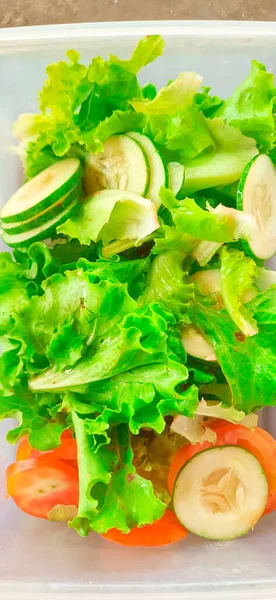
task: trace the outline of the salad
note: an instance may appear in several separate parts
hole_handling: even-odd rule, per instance
[[[158,91],[152,83],[141,87],[136,73],[163,54],[164,42],[158,34],[142,38],[129,60],[93,58],[88,67],[82,64],[77,50],[68,50],[66,60],[47,66],[47,78],[39,95],[40,113],[20,115],[13,129],[19,142],[15,150],[23,162],[26,183],[2,206],[2,239],[12,250],[0,254],[0,332],[2,351],[0,366],[0,418],[16,418],[19,424],[7,434],[8,443],[18,444],[16,461],[7,468],[7,493],[20,509],[31,515],[53,521],[65,521],[83,537],[94,531],[110,540],[128,545],[160,545],[180,541],[190,532],[210,539],[229,540],[249,532],[263,515],[276,509],[276,441],[258,426],[258,410],[276,405],[276,273],[264,263],[276,254],[276,91],[273,75],[255,60],[247,77],[226,101],[212,94],[198,73],[183,72]]]

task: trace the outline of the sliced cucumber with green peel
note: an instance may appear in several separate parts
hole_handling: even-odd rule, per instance
[[[128,132],[127,135],[132,139],[133,139],[140,144],[147,156],[150,170],[150,178],[148,190],[145,196],[151,200],[155,205],[157,209],[160,207],[161,203],[159,196],[161,186],[167,187],[168,179],[167,174],[167,170],[159,153],[152,141],[145,135],[137,132]]]
[[[77,185],[81,179],[81,170],[80,161],[74,157],[69,159],[61,160],[47,168],[25,184],[12,196],[4,206],[0,215],[3,222],[8,223],[15,223],[24,221],[37,215],[47,208],[49,208]]]
[[[79,183],[73,190],[69,192],[49,208],[43,211],[31,219],[28,219],[24,221],[15,223],[3,223],[2,226],[4,232],[11,235],[22,233],[36,228],[51,220],[57,216],[68,206],[75,200],[80,201],[82,196],[82,187]]]
[[[263,514],[266,507],[268,496],[268,483],[261,465],[255,456],[245,449],[237,446],[222,446],[210,448],[194,455],[183,467],[178,474],[173,491],[173,506],[176,516],[186,529],[202,537],[215,540],[230,540],[245,534],[254,526]]]
[[[93,155],[88,155],[86,161],[84,172],[84,186],[86,194],[89,195],[97,191],[108,189],[113,189],[126,190],[145,196],[148,190],[150,178],[150,170],[147,155],[139,143],[126,135],[121,134],[112,136],[106,140],[103,152]]]
[[[216,362],[217,359],[213,345],[208,341],[205,337],[194,325],[190,324],[183,329],[181,334],[182,338],[182,342],[186,353],[196,358],[210,362]]]
[[[240,180],[237,193],[237,208],[248,214],[252,215],[256,221],[256,229],[249,240],[243,241],[246,251],[255,257],[266,260],[274,256],[276,252],[276,170],[270,158],[266,155],[262,154],[252,159],[245,168]]]
[[[12,235],[7,233],[8,232],[3,232],[2,239],[8,246],[13,247],[26,246],[36,241],[42,240],[46,239],[55,233],[57,226],[67,220],[74,212],[78,208],[80,200],[76,199],[66,208],[54,218],[49,221],[38,227],[25,232]]]
[[[176,197],[178,193],[181,189],[184,183],[185,174],[185,170],[183,165],[177,162],[172,162],[168,163],[168,187]]]

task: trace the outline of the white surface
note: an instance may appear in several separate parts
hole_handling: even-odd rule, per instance
[[[0,600],[39,600],[46,597],[52,600],[102,599],[107,597],[113,600],[146,598],[196,600],[256,599],[265,600],[276,597],[276,555],[275,516],[271,515],[263,519],[248,537],[223,545],[204,541],[192,536],[175,546],[153,549],[121,548],[94,535],[86,539],[82,539],[62,525],[31,518],[17,510],[12,501],[5,499],[4,482],[4,466],[12,459],[14,452],[4,441],[5,424],[0,427],[1,444],[0,467]],[[136,42],[142,35],[154,32],[164,35],[166,43],[165,56],[143,70],[141,81],[146,82],[151,80],[160,87],[181,71],[192,69],[202,74],[207,85],[212,85],[213,92],[226,97],[248,72],[252,57],[265,62],[268,69],[276,69],[276,23],[237,23],[157,22],[151,23],[136,23],[8,29],[0,31],[0,198],[3,202],[16,188],[21,176],[18,160],[11,155],[7,147],[14,142],[11,133],[12,123],[21,111],[33,112],[37,107],[36,94],[44,79],[44,70],[47,63],[62,58],[66,49],[74,47],[81,50],[83,60],[87,63],[94,54],[106,55],[110,52],[125,57],[129,55]],[[265,418],[271,432],[276,432],[276,418],[274,423],[269,412]]]

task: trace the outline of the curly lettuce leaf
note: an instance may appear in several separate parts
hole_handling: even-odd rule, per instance
[[[172,311],[178,321],[185,320],[185,316],[194,291],[194,284],[188,279],[188,273],[183,271],[182,264],[185,256],[178,251],[169,251],[156,255],[149,270],[147,282],[145,289],[139,300],[146,304],[152,302],[158,302],[163,305],[169,310]]]
[[[193,72],[184,72],[179,74],[177,78],[166,86],[161,88],[153,100],[133,101],[131,103],[136,112],[140,112],[149,115],[164,115],[176,113],[176,111],[192,104],[194,96],[198,90],[203,78]]]
[[[71,49],[66,53],[70,62],[60,61],[47,66],[47,77],[39,96],[41,114],[22,114],[14,127],[14,132],[21,144],[15,149],[25,164],[27,177],[32,177],[64,155],[84,158],[85,150],[93,152],[101,151],[103,142],[112,134],[126,131],[125,121],[128,121],[127,130],[143,126],[144,120],[142,115],[135,114],[131,109],[130,100],[143,97],[136,75],[137,70],[149,63],[163,52],[163,42],[159,36],[150,36],[140,41],[130,61],[121,61],[113,56],[106,62],[100,57],[94,58],[88,68],[79,62],[79,53]],[[127,111],[126,117],[123,111]]]
[[[163,515],[166,505],[154,495],[152,483],[138,475],[132,461],[134,455],[131,447],[127,425],[121,424],[114,431],[110,446],[101,448],[96,454],[91,446],[91,438],[86,426],[86,421],[73,412],[73,421],[78,448],[78,462],[80,477],[80,498],[78,513],[69,526],[75,528],[81,536],[85,536],[92,530],[103,533],[114,527],[126,534],[134,527],[146,525],[158,519]]]
[[[174,223],[177,228],[195,239],[213,242],[220,244],[233,241],[241,237],[249,238],[255,230],[255,220],[251,216],[237,210],[219,205],[214,209],[208,206],[208,210],[204,210],[196,203],[194,199],[186,198],[183,200],[177,200],[171,191],[161,188],[160,194],[160,198],[164,206],[166,206],[170,212]]]
[[[212,88],[204,86],[203,85],[199,92],[195,95],[194,100],[194,105],[202,112],[205,117],[211,117],[225,102],[217,96],[211,96],[209,92]]]
[[[134,194],[117,190],[108,191],[95,194],[89,197],[81,207],[77,214],[69,219],[57,228],[57,233],[62,233],[72,238],[76,238],[83,244],[90,244],[92,240],[93,242],[102,241],[103,245],[102,254],[106,257],[112,254],[116,254],[128,248],[140,245],[143,240],[159,227],[159,222],[154,204],[149,200]]]
[[[136,74],[143,67],[144,67],[152,62],[157,58],[163,54],[164,48],[164,41],[160,35],[151,35],[143,38],[139,41],[130,59],[126,60],[122,60],[117,58],[116,56],[110,55],[110,63],[115,64],[124,68]]]
[[[244,305],[244,299],[247,294],[251,292],[253,283],[257,275],[257,268],[255,262],[250,258],[245,256],[243,252],[223,247],[221,254],[221,281],[223,302],[230,316],[239,329],[247,336],[251,336],[258,333],[258,329],[257,324],[252,314],[252,307],[251,309]]]
[[[112,135],[119,133],[123,133],[132,130],[141,130],[145,125],[146,119],[144,115],[135,113],[130,110],[114,110],[112,114],[106,117],[91,129],[91,120],[90,123],[90,127],[81,134],[81,143],[84,144],[88,152],[93,153],[97,153],[103,151],[104,147],[104,142]]]
[[[95,279],[95,284],[98,279],[113,282],[119,281],[122,284],[127,284],[128,291],[131,297],[137,300],[138,297],[142,292],[145,286],[146,278],[150,265],[150,259],[149,257],[133,260],[119,260],[119,257],[114,257],[110,260],[99,260],[95,262],[91,262],[84,258],[80,258],[76,266],[86,272],[87,270]]]
[[[222,117],[228,124],[240,129],[243,134],[256,140],[261,151],[269,151],[275,143],[275,123],[273,114],[274,110],[273,108],[276,95],[276,91],[274,79],[274,75],[267,72],[265,66],[259,62],[253,59],[251,71],[243,82],[215,113],[215,117]]]
[[[199,154],[205,150],[214,148],[214,141],[206,125],[205,120],[201,113],[194,106],[187,106],[176,112],[170,115],[166,114],[154,114],[150,116],[143,131],[150,136],[159,147],[165,148],[168,155],[185,164]]]
[[[19,307],[23,307],[29,300],[28,287],[27,289],[28,282],[24,276],[24,269],[14,261],[9,253],[1,253],[0,258],[0,336],[5,335],[13,325],[13,312]]]
[[[117,374],[138,366],[166,360],[167,352],[168,324],[165,318],[168,314],[163,312],[161,306],[153,304],[142,308],[133,308],[133,312],[123,317],[123,313],[118,312],[118,304],[113,302],[113,308],[121,322],[113,327],[108,326],[108,317],[105,322],[107,329],[99,335],[91,349],[73,368],[60,371],[55,368],[48,370],[38,377],[29,382],[30,389],[43,391],[62,390],[69,390],[79,385],[108,378]],[[102,335],[108,331],[108,337]]]
[[[5,418],[11,418],[15,419],[19,422],[18,426],[8,432],[7,439],[8,443],[15,444],[23,435],[28,435],[31,446],[40,450],[45,451],[51,449],[60,445],[60,438],[63,431],[68,428],[65,417],[61,415],[58,420],[53,421],[50,409],[60,401],[56,395],[41,395],[37,396],[31,393],[23,386],[16,386],[12,393],[6,394],[1,392],[0,399],[0,421]]]
[[[238,410],[242,410],[247,414],[267,406],[274,406],[276,402],[276,384],[274,374],[274,366],[276,358],[276,300],[275,285],[265,292],[257,296],[249,305],[253,310],[259,333],[247,338],[237,327],[230,317],[226,310],[216,311],[201,298],[197,296],[195,303],[190,307],[189,314],[192,321],[214,346],[218,361],[231,390],[233,406]]]
[[[32,296],[27,305],[17,310],[17,320],[11,334],[17,339],[22,339],[28,346],[30,353],[45,356],[53,368],[59,369],[75,364],[87,350],[97,336],[105,335],[110,328],[120,321],[121,317],[134,309],[135,303],[128,294],[125,285],[114,282],[101,281],[96,284],[89,271],[85,272],[79,268],[74,271],[67,271],[64,276],[57,273],[42,283],[43,296]]]

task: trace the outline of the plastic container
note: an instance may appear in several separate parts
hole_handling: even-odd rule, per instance
[[[276,515],[270,515],[260,522],[253,533],[239,540],[224,544],[202,541],[192,535],[181,543],[159,549],[125,549],[92,534],[86,539],[79,538],[75,532],[60,524],[51,523],[24,515],[5,497],[4,466],[13,459],[14,449],[5,442],[4,435],[10,423],[3,422],[0,429],[1,448],[0,461],[0,600],[48,600],[114,599],[155,598],[193,600],[255,599],[264,600],[276,597]],[[139,37],[151,33],[161,33],[166,41],[165,55],[153,65],[148,66],[142,73],[143,82],[152,81],[160,87],[180,71],[192,69],[203,75],[206,82],[214,92],[226,97],[248,72],[252,57],[264,62],[270,70],[276,69],[276,23],[184,22],[146,22],[135,23],[92,24],[11,29],[0,30],[0,197],[2,202],[14,191],[22,176],[17,158],[12,156],[7,147],[14,142],[11,133],[12,125],[19,112],[32,112],[36,110],[36,92],[43,82],[46,65],[53,60],[62,58],[66,49],[74,47],[80,50],[84,61],[97,54],[105,56],[110,52],[127,58]],[[263,417],[271,433],[276,432],[276,411]]]

